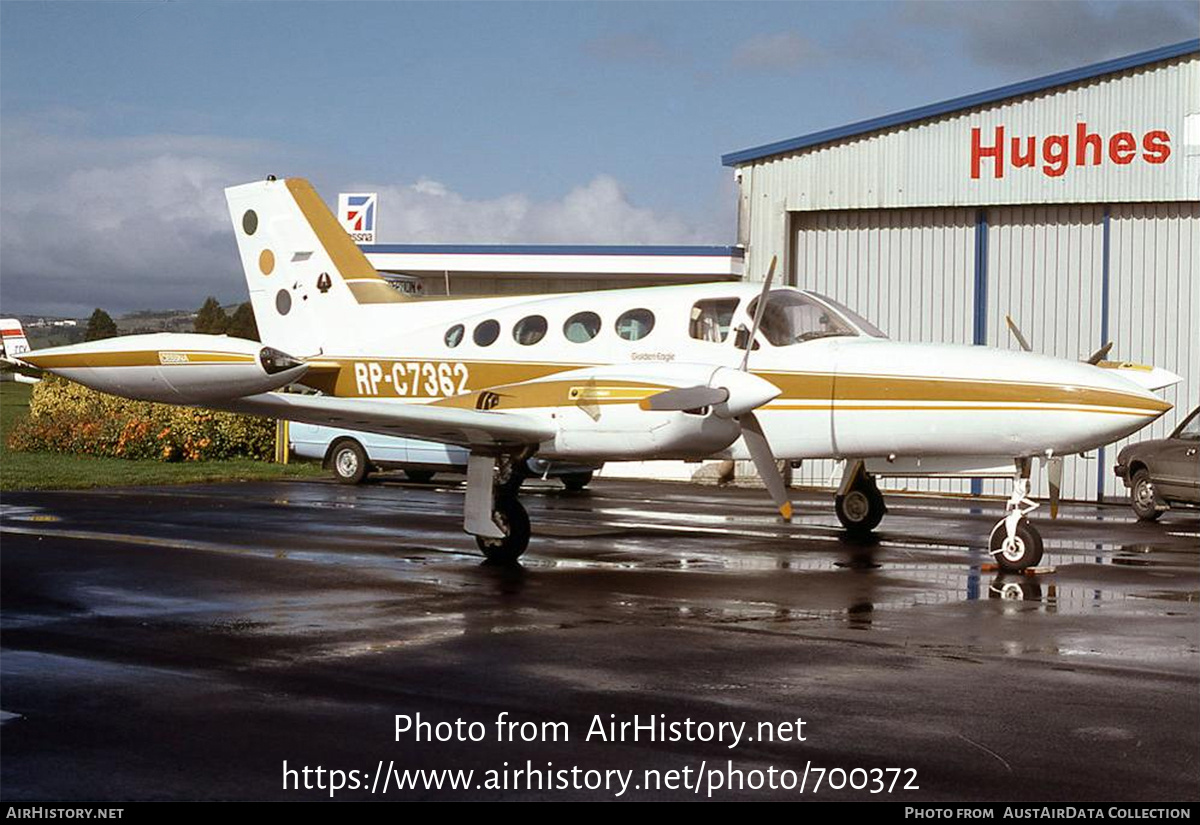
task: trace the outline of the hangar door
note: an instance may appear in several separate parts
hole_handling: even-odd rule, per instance
[[[1068,359],[1085,359],[1102,345],[1104,254],[1104,205],[1088,204],[1064,206],[1018,206],[987,209],[987,264],[986,345],[1019,350],[1005,323],[1005,315],[1012,315],[1035,352]],[[1099,452],[1093,451],[1085,458],[1070,456],[1064,457],[1062,496],[1069,499],[1096,500],[1099,477],[1112,469],[1101,464]],[[1007,496],[1012,488],[1006,481],[984,481],[983,493]],[[1038,497],[1047,495],[1042,473],[1031,488]]]
[[[949,209],[877,210],[795,213],[791,217],[792,244],[789,283],[836,298],[875,323],[895,340],[972,343],[973,325],[976,209]],[[795,485],[826,486],[836,468],[833,461],[808,461],[792,475]],[[911,479],[885,481],[884,488],[968,492],[970,483],[957,480],[932,481]]]

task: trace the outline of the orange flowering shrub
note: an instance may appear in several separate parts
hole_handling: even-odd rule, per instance
[[[8,448],[20,451],[41,451],[84,454],[135,459],[151,458],[167,461],[195,461],[241,457],[269,460],[274,452],[275,423],[272,419],[124,399],[95,391],[64,379],[49,376],[33,388],[28,418],[17,423],[7,435]]]

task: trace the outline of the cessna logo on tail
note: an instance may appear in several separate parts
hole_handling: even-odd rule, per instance
[[[375,244],[376,227],[377,193],[340,193],[338,201],[338,220],[346,231],[356,243]]]

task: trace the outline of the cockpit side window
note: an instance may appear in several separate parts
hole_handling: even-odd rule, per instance
[[[760,332],[772,346],[782,347],[820,338],[838,336],[858,336],[857,332],[832,309],[798,292],[780,290],[769,293],[760,324]],[[758,298],[748,306],[748,313],[752,318],[756,310]]]
[[[723,343],[728,337],[733,316],[739,302],[738,298],[723,298],[699,301],[694,304],[691,310],[689,324],[689,336],[694,339],[718,343]]]

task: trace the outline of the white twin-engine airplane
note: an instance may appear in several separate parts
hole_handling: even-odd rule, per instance
[[[229,410],[462,445],[470,449],[463,524],[489,559],[513,561],[527,548],[529,518],[512,491],[496,482],[506,463],[535,453],[550,460],[751,459],[785,521],[792,509],[776,460],[843,458],[847,466],[835,498],[837,515],[850,531],[871,531],[887,511],[874,476],[1013,475],[1015,487],[1004,517],[991,532],[990,548],[1002,570],[1018,571],[1039,562],[1043,543],[1025,515],[1037,505],[1028,496],[1033,457],[1049,468],[1054,502],[1062,456],[1102,446],[1144,427],[1172,406],[1149,392],[1180,380],[1165,370],[1069,361],[1034,354],[977,347],[892,342],[867,320],[837,302],[807,291],[751,284],[721,283],[538,296],[422,300],[402,295],[380,278],[307,181],[270,179],[225,190],[262,343],[200,334],[135,335],[27,353],[20,360],[106,392],[133,398]],[[292,384],[304,384],[319,395],[278,391]]]

